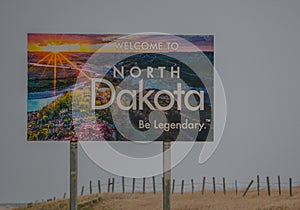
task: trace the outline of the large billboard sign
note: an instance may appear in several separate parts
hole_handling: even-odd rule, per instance
[[[213,105],[214,97],[213,93],[214,75],[214,37],[210,35],[177,35],[148,33],[127,35],[119,34],[47,34],[29,33],[28,38],[28,93],[27,124],[27,137],[29,141],[144,141],[213,141]]]

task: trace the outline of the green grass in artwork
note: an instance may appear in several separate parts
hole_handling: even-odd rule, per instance
[[[49,139],[54,140],[62,139],[63,136],[67,141],[75,137],[75,133],[73,128],[71,108],[72,108],[72,97],[71,92],[67,92],[48,105],[42,108],[41,110],[28,113],[28,139],[33,141],[38,140],[45,140]]]
[[[28,140],[32,141],[47,140],[78,140],[78,135],[81,140],[99,140],[99,138],[103,137],[107,140],[112,140],[114,132],[110,125],[112,121],[111,116],[109,113],[108,109],[100,110],[93,113],[90,108],[90,97],[86,94],[86,90],[82,89],[76,89],[78,90],[68,91],[64,93],[55,100],[38,111],[28,112]],[[97,105],[101,105],[101,103],[107,103],[107,98],[110,94],[106,91],[98,93],[101,95],[102,101],[97,101]]]

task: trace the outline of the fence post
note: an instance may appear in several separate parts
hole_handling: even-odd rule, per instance
[[[173,179],[172,188],[172,195],[174,193],[175,187],[175,179]]]
[[[213,192],[216,193],[215,182],[215,177],[213,177]]]
[[[92,181],[90,179],[90,194],[92,194]]]
[[[116,179],[112,178],[112,193],[114,193],[114,188],[115,184],[114,186],[115,182],[115,180]]]
[[[245,196],[250,188],[254,181],[252,179],[251,181],[247,187],[243,195],[243,198]]]
[[[134,193],[135,189],[135,178],[133,178],[132,189],[132,193]]]
[[[122,176],[122,192],[125,193],[125,183],[124,176]]]
[[[195,180],[191,179],[192,191],[193,194],[194,192],[194,181]]]
[[[223,177],[223,188],[224,196],[226,194],[226,190],[225,177]]]
[[[182,180],[181,189],[181,194],[183,194],[184,188],[184,180]]]
[[[66,191],[63,196],[64,200],[66,197]]]
[[[204,194],[205,186],[205,176],[203,177],[202,190],[202,196]]]
[[[145,185],[146,179],[147,178],[143,177],[143,193],[145,193]]]
[[[107,192],[110,192],[110,185],[111,181],[110,183],[110,178],[108,178],[108,185]]]
[[[259,197],[260,193],[260,182],[259,175],[257,175],[257,194]]]
[[[292,178],[289,178],[289,184],[290,192],[290,196],[293,196],[292,189]]]
[[[155,184],[155,176],[152,177],[153,183],[153,193],[155,194],[156,193]]]
[[[101,182],[102,181],[98,180],[98,193],[101,194]]]
[[[162,192],[164,192],[164,177],[162,177]]]
[[[269,176],[267,176],[267,185],[268,195],[269,197],[271,192],[270,191],[270,185]]]
[[[237,196],[238,192],[237,180],[235,180],[235,187],[236,194]]]
[[[84,193],[84,186],[82,186],[81,195],[82,197]]]
[[[279,175],[278,177],[278,185],[279,195],[281,195],[281,180]]]

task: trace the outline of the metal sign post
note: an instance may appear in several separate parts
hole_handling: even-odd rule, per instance
[[[77,184],[78,166],[78,142],[76,141],[70,141],[70,210],[77,210]]]
[[[163,181],[163,210],[170,210],[171,208],[170,202],[171,186],[171,150],[170,145],[171,147],[171,142],[169,141],[164,141],[163,144]]]

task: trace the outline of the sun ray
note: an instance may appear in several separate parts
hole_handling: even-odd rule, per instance
[[[54,54],[54,79],[53,83],[54,87],[53,86],[54,90],[54,95],[56,95],[56,81],[57,73],[56,75],[57,71],[57,65],[56,67],[57,61],[57,56],[58,55]]]
[[[82,73],[83,73],[86,78],[90,79],[90,76],[85,73],[84,70],[83,70],[79,68],[74,64],[65,56],[62,54],[61,55],[71,66],[77,70],[78,70]]]
[[[60,53],[58,53],[57,56],[59,62],[62,67],[63,71],[66,73],[67,73],[64,67],[63,62],[62,62]]]
[[[52,53],[48,53],[48,54],[38,61],[37,64],[39,64],[49,57],[50,55],[51,57]],[[33,64],[30,68],[31,71],[34,66]]]
[[[51,56],[48,61],[46,65],[43,69],[43,74],[42,72],[43,76],[45,72],[48,67],[48,64],[49,66],[52,60],[53,60],[53,56],[55,55],[51,54]]]

